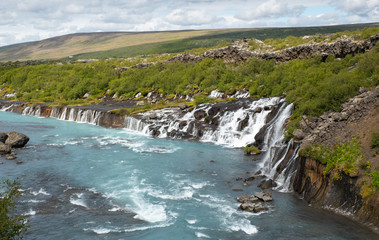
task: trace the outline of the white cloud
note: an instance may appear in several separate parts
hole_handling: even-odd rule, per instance
[[[363,22],[379,22],[379,0],[295,0],[282,1],[278,0],[191,0],[90,0],[83,1],[72,0],[0,0],[0,46],[15,43],[77,32],[106,31],[147,31],[193,29],[232,28],[306,26],[333,24],[343,24]]]
[[[373,13],[377,14],[379,10],[379,0],[352,0],[342,1],[339,0],[335,1],[331,1],[330,4],[338,9],[343,11],[350,15],[367,16],[368,16]]]
[[[188,26],[200,25],[209,24],[215,22],[221,21],[224,19],[220,17],[213,16],[208,12],[204,10],[189,10],[175,9],[167,16],[165,18],[169,23],[177,25]]]
[[[244,20],[255,20],[265,18],[276,18],[292,16],[297,16],[301,14],[304,10],[306,8],[303,6],[298,5],[293,7],[292,8],[288,7],[288,4],[284,2],[275,0],[270,0],[266,2],[265,2],[250,10],[245,11],[241,14],[236,15],[237,18]]]

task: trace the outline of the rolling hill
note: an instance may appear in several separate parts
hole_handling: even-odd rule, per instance
[[[367,24],[339,25],[333,26],[313,27],[291,28],[261,28],[239,29],[196,30],[156,32],[112,32],[90,33],[83,33],[71,34],[34,42],[30,42],[0,47],[0,61],[32,60],[51,59],[59,59],[71,57],[76,58],[97,58],[120,57],[130,57],[142,55],[183,52],[183,51],[196,48],[207,48],[215,46],[222,42],[230,42],[235,39],[250,38],[264,39],[285,37],[290,35],[297,36],[307,35],[319,33],[321,34],[355,30],[371,26],[379,26],[378,22]]]

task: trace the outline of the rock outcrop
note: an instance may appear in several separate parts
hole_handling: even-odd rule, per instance
[[[323,42],[322,43],[304,44],[282,50],[257,50],[251,51],[248,43],[250,40],[255,41],[260,41],[256,39],[244,39],[239,41],[235,41],[230,45],[226,47],[216,49],[212,49],[198,56],[186,53],[179,54],[167,60],[164,64],[170,62],[178,62],[195,63],[204,60],[205,58],[220,59],[227,63],[233,63],[243,61],[253,57],[266,60],[273,60],[276,62],[284,62],[296,59],[303,59],[318,55],[325,59],[329,56],[333,56],[338,58],[342,58],[350,54],[355,55],[353,54],[363,53],[373,48],[379,39],[379,34],[377,34],[364,41],[357,41],[351,38],[340,39],[331,43]],[[131,68],[144,68],[156,64],[156,62],[151,63],[143,63],[130,67],[123,67],[116,70],[120,73]]]
[[[375,109],[379,106],[379,86],[369,91],[362,87],[359,95],[350,99],[342,105],[342,110],[339,112],[326,112],[318,118],[308,118],[304,116],[300,123],[301,128],[294,133],[295,140],[301,143],[301,147],[311,144],[318,143],[331,145],[336,141],[336,137],[338,137],[337,141],[344,142],[342,141],[351,140],[352,134],[351,127],[348,125],[354,125],[360,123],[365,119],[376,114],[379,110]]]
[[[366,175],[363,169],[358,168],[357,173],[353,175],[348,175],[343,172],[339,172],[340,178],[333,178],[334,174],[336,170],[326,173],[325,170],[326,166],[317,161],[310,158],[303,157],[299,157],[297,171],[293,186],[294,191],[302,195],[304,199],[314,206],[326,208],[339,212],[345,213],[362,222],[370,224],[376,227],[379,227],[379,193],[367,196],[362,196],[361,191]],[[294,135],[295,139],[302,148],[310,144],[320,144],[332,146],[336,143],[341,144],[355,138],[360,140],[365,157],[365,161],[369,161],[371,168],[379,169],[379,156],[373,153],[374,150],[370,148],[371,132],[379,132],[379,87],[370,90],[363,88],[360,89],[360,94],[350,99],[342,105],[342,110],[339,112],[328,112],[317,118],[308,118],[304,116],[300,123],[300,128]]]

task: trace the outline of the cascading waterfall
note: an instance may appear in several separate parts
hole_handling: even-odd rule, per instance
[[[205,104],[199,105],[192,109],[181,110],[180,108],[170,108],[150,111],[125,117],[124,122],[125,129],[136,131],[148,135],[161,138],[170,137],[180,139],[190,139],[238,148],[255,143],[255,137],[261,129],[265,129],[265,135],[261,149],[263,153],[262,157],[260,173],[273,180],[278,184],[277,189],[281,191],[286,191],[290,190],[290,181],[296,170],[294,166],[297,155],[297,149],[291,151],[291,157],[287,156],[291,148],[294,148],[293,143],[285,143],[283,135],[285,121],[292,115],[293,104],[287,104],[284,99],[276,97],[271,98],[253,99],[246,99],[225,103]],[[75,107],[52,107],[49,115],[44,117],[52,117],[58,119],[98,125],[100,120],[104,114],[104,112],[89,109],[82,109]],[[41,105],[33,105],[25,108],[22,113],[23,115],[41,116],[42,109]],[[13,111],[14,105],[2,107],[2,111]],[[280,164],[282,170],[278,174],[277,169]]]
[[[166,137],[195,139],[204,142],[209,142],[230,147],[242,147],[255,142],[255,136],[262,128],[266,128],[262,149],[263,152],[260,173],[268,178],[276,181],[278,190],[282,191],[286,191],[290,190],[290,180],[295,172],[294,163],[298,149],[291,150],[292,156],[286,156],[290,153],[290,149],[294,147],[292,142],[286,143],[283,135],[285,122],[291,116],[293,108],[293,104],[288,104],[281,98],[273,97],[247,101],[237,106],[232,103],[208,104],[199,105],[192,110],[183,111],[178,108],[167,109],[150,111],[132,116],[125,117],[125,128],[149,135],[162,138]],[[283,161],[287,161],[279,175],[276,169]]]
[[[74,122],[87,123],[97,125],[99,125],[99,122],[104,113],[104,112],[89,109],[85,110],[77,108],[63,107],[52,107],[50,112],[44,113],[44,117],[48,117],[55,118],[61,120],[76,121]],[[42,106],[37,104],[37,105],[28,106],[23,109],[21,113],[23,115],[27,115],[41,117],[42,110]],[[1,111],[9,111],[13,112],[15,108],[20,107],[16,103],[11,105],[6,105],[1,107]]]

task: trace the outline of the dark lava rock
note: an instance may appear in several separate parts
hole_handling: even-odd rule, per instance
[[[200,120],[206,116],[206,112],[205,111],[201,109],[202,110],[196,110],[198,111],[194,112],[194,116],[196,120]]]
[[[255,177],[253,176],[251,176],[247,178],[246,177],[245,181],[251,181],[255,180]]]
[[[243,189],[232,189],[232,191],[237,191],[235,192],[243,191]]]
[[[0,142],[0,154],[7,154],[11,152],[11,147],[8,145],[7,145],[2,142]]]
[[[278,186],[277,185],[272,179],[267,179],[269,180],[264,180],[257,186],[260,187],[262,189],[268,189],[274,187]]]
[[[243,120],[239,121],[237,129],[238,131],[242,131],[248,124],[249,120],[249,116],[246,116]]]
[[[260,113],[262,110],[262,108],[260,107],[256,107],[253,112],[256,113]]]
[[[15,132],[12,132],[8,133],[8,138],[7,138],[5,143],[13,148],[20,148],[25,146],[29,140],[29,137],[21,133]]]
[[[5,143],[5,142],[8,137],[9,136],[5,133],[0,133],[0,142]]]

